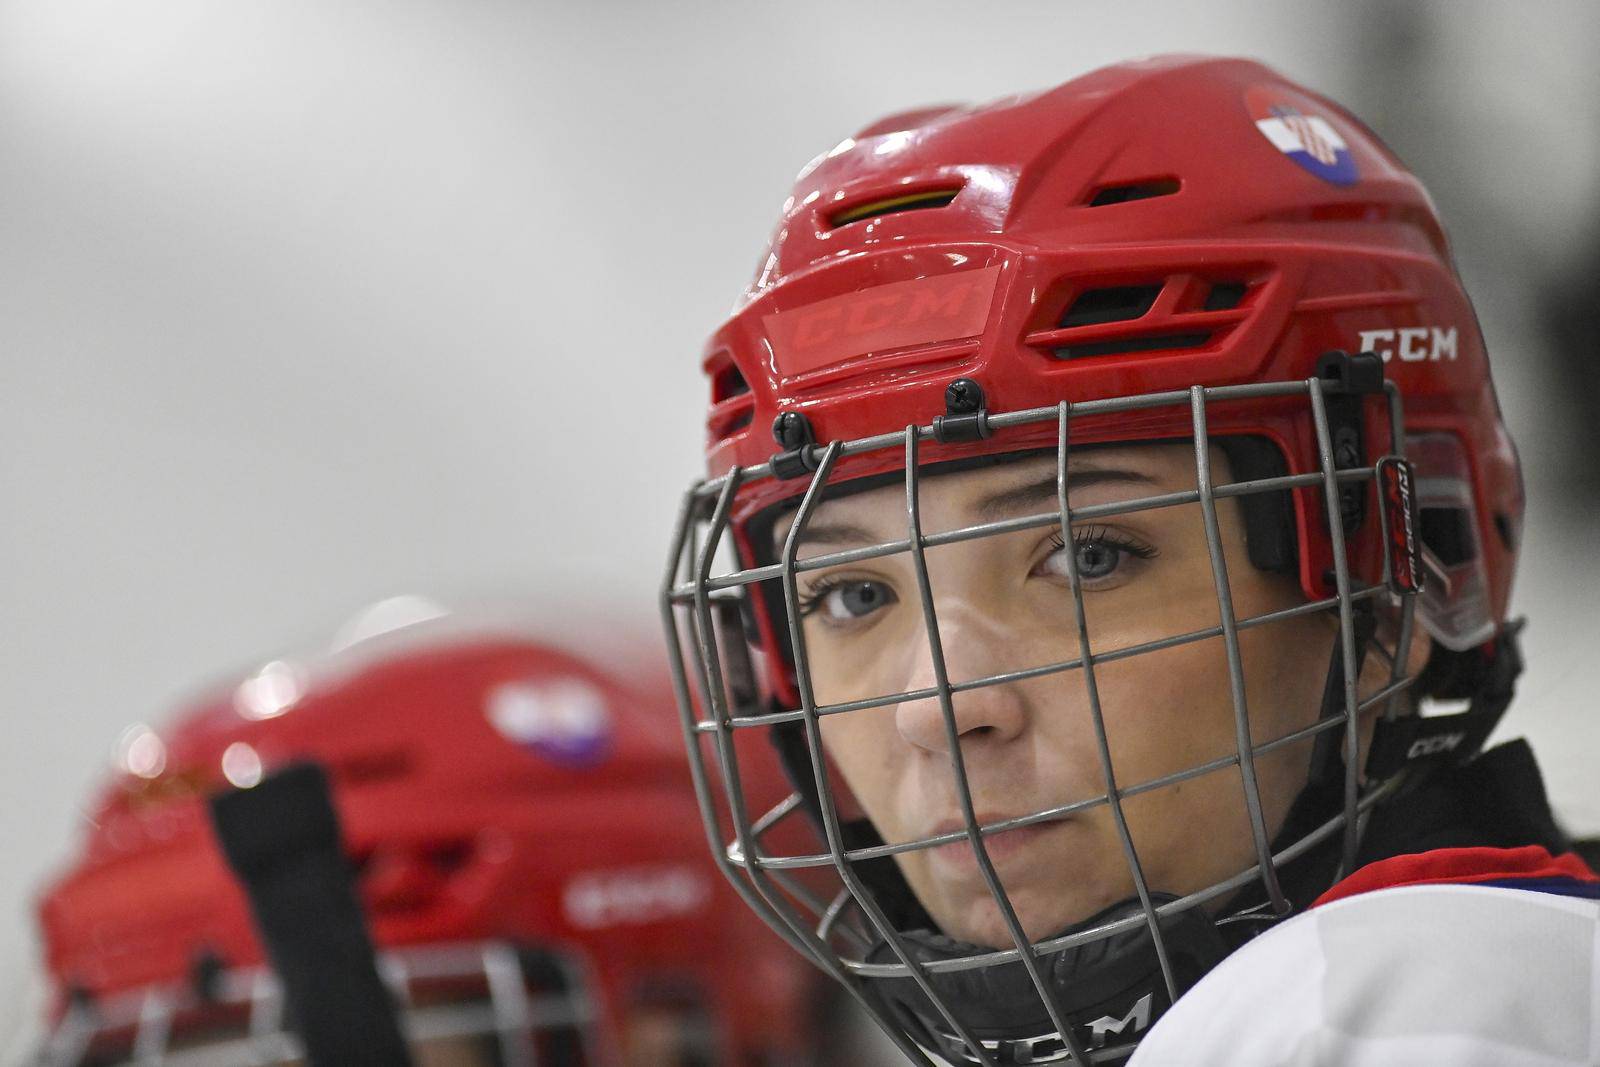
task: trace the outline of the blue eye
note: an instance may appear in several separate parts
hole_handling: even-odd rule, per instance
[[[1123,552],[1120,548],[1105,542],[1093,542],[1081,543],[1075,542],[1073,549],[1076,555],[1077,570],[1082,579],[1095,579],[1107,576],[1116,570],[1122,561]]]
[[[1110,577],[1125,567],[1128,558],[1149,559],[1158,554],[1155,548],[1135,538],[1100,527],[1073,530],[1073,542],[1070,549],[1059,533],[1051,541],[1054,550],[1041,564],[1042,568],[1055,577],[1065,578],[1070,574],[1065,553],[1071,550],[1080,581],[1091,582]]]
[[[799,613],[803,616],[820,611],[827,620],[834,622],[848,622],[865,617],[894,602],[896,597],[891,588],[884,583],[870,580],[824,580],[816,585],[802,600]]]

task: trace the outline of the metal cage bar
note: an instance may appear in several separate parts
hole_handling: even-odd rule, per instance
[[[1258,865],[1252,865],[1229,878],[1154,907],[1157,916],[1177,915],[1233,893],[1259,878]],[[1147,922],[1147,917],[1141,913],[1127,916],[1087,929],[1036,942],[1033,946],[1036,953],[1044,955],[1109,937]],[[1012,948],[947,960],[931,961],[922,966],[930,973],[946,973],[997,965],[1018,960],[1019,954]],[[1304,837],[1274,854],[1273,862],[1280,866],[1293,861],[1323,842],[1339,830],[1344,821],[1342,813],[1327,820]],[[904,971],[894,964],[875,964],[858,961],[844,961],[845,967],[853,973],[870,977],[904,977]],[[1363,812],[1392,795],[1398,788],[1398,779],[1387,779],[1359,801],[1359,810]]]
[[[504,1067],[539,1067],[539,1056],[528,1029],[530,1014],[529,997],[516,953],[508,945],[492,944],[483,948],[482,965],[487,978],[490,999],[495,1015],[498,1044]]]
[[[141,987],[75,1004],[44,1040],[33,1062],[52,1067],[77,1067],[98,1039],[114,1034],[126,1040],[124,1046],[96,1051],[126,1064],[155,1063],[193,1067],[296,1062],[303,1054],[298,1038],[286,1027],[280,983],[271,969],[263,965],[221,971],[211,996],[203,999],[188,981]],[[591,998],[595,983],[580,955],[555,960],[567,980],[562,993],[529,996],[514,946],[505,942],[447,942],[392,949],[381,954],[377,962],[385,975],[402,977],[405,987],[396,992],[408,1041],[416,1042],[451,1037],[504,1035],[508,1028],[522,1026],[531,1034],[553,1027],[575,1027],[592,1057],[598,1013]],[[193,1011],[208,1008],[237,1010],[238,1025],[191,1047],[174,1047],[174,1021]],[[464,978],[482,981],[482,995],[465,1001],[418,1005],[412,983]],[[510,1063],[539,1067],[531,1057]]]
[[[1307,381],[1317,443],[1320,470],[1324,478],[1324,497],[1339,607],[1339,634],[1342,663],[1345,711],[1344,792],[1343,801],[1345,818],[1339,878],[1353,871],[1359,844],[1360,829],[1357,818],[1360,766],[1358,667],[1353,604],[1350,598],[1351,584],[1335,470],[1336,466],[1321,380],[1314,377]]]
[[[1122,396],[1079,402],[1073,406],[1078,417],[1113,414],[1186,404],[1188,400],[1187,389]],[[1211,387],[1213,398],[1232,400],[1278,398],[1305,394],[1305,381],[1296,380]],[[1057,405],[1052,405],[988,415],[987,424],[991,432],[1054,419]],[[887,433],[840,443],[842,458],[900,445],[904,437],[904,430]],[[722,492],[723,483],[733,472],[697,483],[690,490],[690,495],[697,500],[712,500]],[[764,463],[740,469],[740,478],[747,482],[774,475],[771,463]],[[914,428],[919,441],[935,440],[932,423]]]
[[[1031,943],[1000,880],[979,830],[964,758],[943,649],[922,534],[918,469],[918,438],[915,427],[908,427],[905,434],[905,477],[906,521],[920,604],[953,777],[967,837],[983,877],[1022,962],[1052,1024],[1077,1065],[1088,1067],[1088,1058],[1049,987]]]
[[[753,879],[745,877],[726,857],[711,781],[699,742],[677,616],[670,592],[679,572],[694,557],[685,557],[688,549],[698,554],[701,548],[692,542],[691,531],[695,524],[695,497],[688,494],[680,510],[660,599],[660,607],[667,645],[669,671],[680,714],[680,722],[689,756],[691,780],[714,861],[741,899],[795,950],[847,986],[854,986],[834,962],[831,952],[808,937],[809,932],[792,924],[782,910],[757,891]]]
[[[1094,670],[1087,615],[1075,553],[1070,548],[1064,554],[1067,564],[1069,587],[1073,599],[1074,617],[1083,669],[1084,687],[1096,734],[1096,743],[1106,791],[1105,795],[1143,912],[1149,928],[1169,998],[1175,1002],[1178,995],[1176,983],[1159,918],[1154,908],[1149,889],[1117,787],[1114,767]],[[1068,545],[1072,544],[1072,517],[1068,480],[1070,405],[1064,401],[1058,407],[1058,449],[1056,469],[1056,493],[1062,533]]]
[[[925,535],[925,545],[931,548],[1012,532],[1053,526],[1060,517],[1052,511],[981,523]],[[1184,490],[1086,506],[1076,513],[1081,520],[1105,518],[1199,502],[1199,490]],[[910,540],[901,539],[811,556],[796,561],[795,568],[800,573],[900,554],[910,550]],[[1273,491],[1320,486],[1324,480],[1322,474],[1314,472],[1229,483],[1212,488],[1216,498],[1244,496]],[[721,593],[781,577],[781,564],[774,563],[746,568],[708,578],[704,586],[713,593]],[[1374,467],[1344,468],[1335,473],[1340,483],[1373,480]],[[671,595],[676,603],[693,603],[698,587],[691,581],[671,588]]]
[[[740,480],[729,479],[720,496],[693,564],[700,592],[692,613],[692,632],[702,668],[700,682],[711,715],[723,728],[712,734],[736,840],[747,855],[757,852],[731,732],[732,713],[727,705],[714,622],[703,584],[728,521],[730,506]],[[748,886],[764,904],[766,913],[779,917],[782,925],[794,936],[789,943],[836,977],[840,976],[827,950],[803,924],[796,921],[780,890],[760,868],[747,866]],[[747,879],[737,878],[736,888]]]
[[[1285,915],[1290,909],[1275,868],[1270,861],[1271,849],[1254,763],[1246,687],[1226,556],[1222,543],[1215,499],[1211,491],[1210,446],[1207,431],[1206,390],[1197,385],[1191,391],[1191,418],[1196,475],[1205,534],[1225,649],[1240,771],[1254,846],[1261,868],[1263,884],[1275,913]]]
[[[802,619],[794,565],[800,538],[809,522],[841,449],[837,442],[826,449],[785,537],[781,560],[783,591],[807,747],[818,795],[818,803],[831,863],[868,921],[953,1031],[979,1058],[984,1067],[994,1067],[994,1062],[933,987],[925,970],[911,955],[905,943],[845,854],[838,811],[827,769]],[[883,1027],[904,1051],[906,1036]],[[922,1063],[933,1064],[919,1050],[914,1054]]]
[[[1055,820],[1108,804],[1108,794],[1100,795],[979,826],[980,833],[989,834]],[[1231,754],[1118,789],[1117,796],[1126,798],[1203,776],[1236,765],[1238,754]],[[844,856],[851,861],[871,860],[931,848],[963,840],[965,830],[954,830],[902,843],[866,846],[845,851]],[[766,855],[751,859],[731,845],[727,854],[737,864],[755,862],[770,870],[832,866],[832,854],[823,853],[786,857]],[[1255,746],[1253,750],[1258,756],[1302,741],[1343,725],[1342,717],[1321,720]],[[1391,695],[1391,687],[1386,687],[1374,700]]]
[[[1222,627],[1214,626],[1094,654],[1093,663],[1105,663],[1221,636]],[[951,683],[952,692],[957,693],[1082,668],[1082,657]],[[933,686],[817,707],[819,717],[890,705],[910,700],[933,698],[937,694]],[[1236,628],[1242,630],[1335,608],[1338,604],[1337,596],[1323,599],[1236,620]],[[731,723],[733,729],[747,729],[801,720],[802,712],[794,710],[740,717]],[[1384,587],[1370,586],[1352,592],[1354,602],[1386,595]],[[705,719],[695,723],[698,730],[708,732],[721,728],[720,724]]]

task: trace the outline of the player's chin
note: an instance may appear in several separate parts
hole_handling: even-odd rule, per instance
[[[1053,885],[1006,886],[1007,898],[1029,942],[1039,942],[1056,936],[1102,910],[1120,897],[1110,888],[1095,889],[1087,886],[1069,888],[1057,883]],[[1015,944],[1004,913],[994,896],[984,888],[941,910],[945,914],[936,916],[945,933],[960,940],[986,947],[1009,949]]]
[[[1104,842],[1096,827],[1083,820],[1063,820],[996,834],[985,838],[989,857],[1011,908],[1030,942],[1053,937],[1128,895],[1126,868],[1113,842]],[[969,844],[956,842],[916,856],[906,866],[914,888],[945,934],[986,947],[1013,948],[1010,924]],[[1086,863],[1085,858],[1105,854],[1106,862]]]

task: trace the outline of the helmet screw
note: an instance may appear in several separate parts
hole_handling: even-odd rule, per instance
[[[778,415],[774,421],[772,431],[776,443],[783,449],[792,451],[814,443],[815,439],[811,425],[805,415],[797,412],[785,412]]]
[[[985,396],[982,386],[975,380],[963,377],[952,380],[945,390],[946,411],[944,415],[934,417],[932,425],[934,439],[943,444],[981,439],[989,436]]]
[[[981,386],[975,380],[968,378],[957,378],[948,385],[945,396],[947,413],[951,415],[968,415],[977,413],[984,405],[984,394]]]

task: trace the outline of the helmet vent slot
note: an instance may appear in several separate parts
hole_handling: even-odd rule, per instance
[[[755,409],[751,406],[734,413],[720,430],[718,437],[727,436],[746,428],[752,423]]]
[[[1477,555],[1471,513],[1464,508],[1422,507],[1419,511],[1421,541],[1445,566],[1458,566],[1474,559]]]
[[[877,198],[839,210],[828,217],[830,229],[873,218],[910,211],[946,207],[953,201],[960,191],[960,186],[922,191],[914,193]]]
[[[1150,310],[1163,288],[1162,283],[1142,285],[1109,287],[1086,290],[1079,294],[1062,315],[1058,324],[1059,328],[1068,328],[1138,319]]]
[[[724,350],[712,357],[708,364],[708,371],[711,381],[711,408],[708,418],[708,429],[713,440],[720,440],[748,427],[752,421],[754,412],[754,399],[748,380]]]
[[[730,363],[714,372],[712,382],[712,403],[715,404],[750,392],[750,387],[747,381],[736,365]]]
[[[1095,207],[1112,205],[1175,194],[1180,190],[1181,184],[1177,178],[1168,177],[1100,187],[1092,195],[1088,202],[1088,206]]]
[[[1053,348],[1053,353],[1057,359],[1072,359],[1105,355],[1200,348],[1210,342],[1212,335],[1210,331],[1154,334],[1119,338],[1111,340],[1087,342]]]
[[[1212,284],[1203,302],[1202,311],[1215,311],[1230,310],[1239,306],[1247,290],[1247,283],[1240,281],[1229,281]]]

